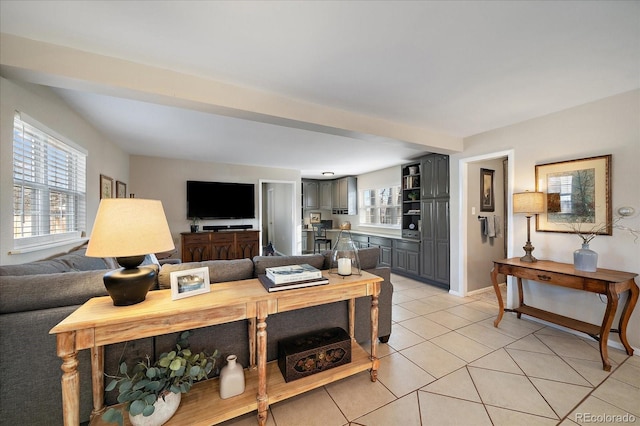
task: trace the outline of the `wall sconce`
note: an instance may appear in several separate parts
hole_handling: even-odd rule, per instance
[[[352,238],[350,230],[345,229],[341,229],[336,243],[332,251],[331,258],[330,273],[339,275],[344,277],[354,274],[361,275],[361,268],[358,254],[358,250]]]
[[[540,192],[531,192],[527,191],[525,192],[513,194],[513,213],[525,213],[527,220],[527,242],[523,248],[526,254],[519,259],[524,262],[536,262],[537,260],[531,253],[534,249],[530,240],[530,219],[534,214],[543,213],[545,204],[544,193]]]
[[[147,254],[169,251],[175,248],[161,202],[157,200],[152,200],[129,198],[103,199],[100,203],[87,249],[86,255],[92,257],[115,257],[122,268],[106,273],[103,279],[106,288],[116,307],[136,304],[145,300],[147,293],[155,281],[156,271],[152,268],[139,266]]]

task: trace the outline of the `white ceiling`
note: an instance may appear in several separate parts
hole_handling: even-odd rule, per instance
[[[640,1],[257,1],[0,1],[0,32],[6,33],[245,87],[459,137],[477,134],[630,90],[640,88]],[[304,176],[315,177],[328,168],[340,175],[357,174],[399,164],[427,151],[425,146],[358,139],[257,122],[118,97],[61,88],[57,92],[100,130],[130,153],[298,169]]]

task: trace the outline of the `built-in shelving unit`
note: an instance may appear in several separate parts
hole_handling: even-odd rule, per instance
[[[420,203],[421,187],[420,162],[407,164],[402,167],[402,237],[405,238],[420,240],[421,216],[421,207]]]

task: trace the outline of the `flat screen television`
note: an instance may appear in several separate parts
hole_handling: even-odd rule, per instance
[[[236,219],[255,218],[255,207],[254,184],[217,182],[191,181],[187,181],[187,217],[191,218],[195,217],[203,219]]]

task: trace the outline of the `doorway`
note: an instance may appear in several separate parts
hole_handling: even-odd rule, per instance
[[[491,284],[489,272],[495,258],[510,257],[513,252],[512,229],[512,206],[511,195],[513,191],[513,151],[509,150],[459,160],[459,171],[461,202],[460,223],[458,269],[460,280],[460,286],[458,294],[464,297],[476,291],[485,291]],[[479,176],[481,167],[495,171],[496,175],[500,176],[500,181],[494,181],[496,196],[501,198],[501,203],[492,211],[481,211],[480,204],[480,191]],[[499,223],[502,238],[493,240],[485,234],[483,227],[488,219],[494,223]]]
[[[262,236],[261,246],[262,250],[271,242],[275,250],[276,255],[294,255],[296,247],[296,235],[297,229],[296,224],[300,222],[299,218],[296,218],[296,183],[289,181],[282,181],[260,180],[259,207],[259,225]]]

